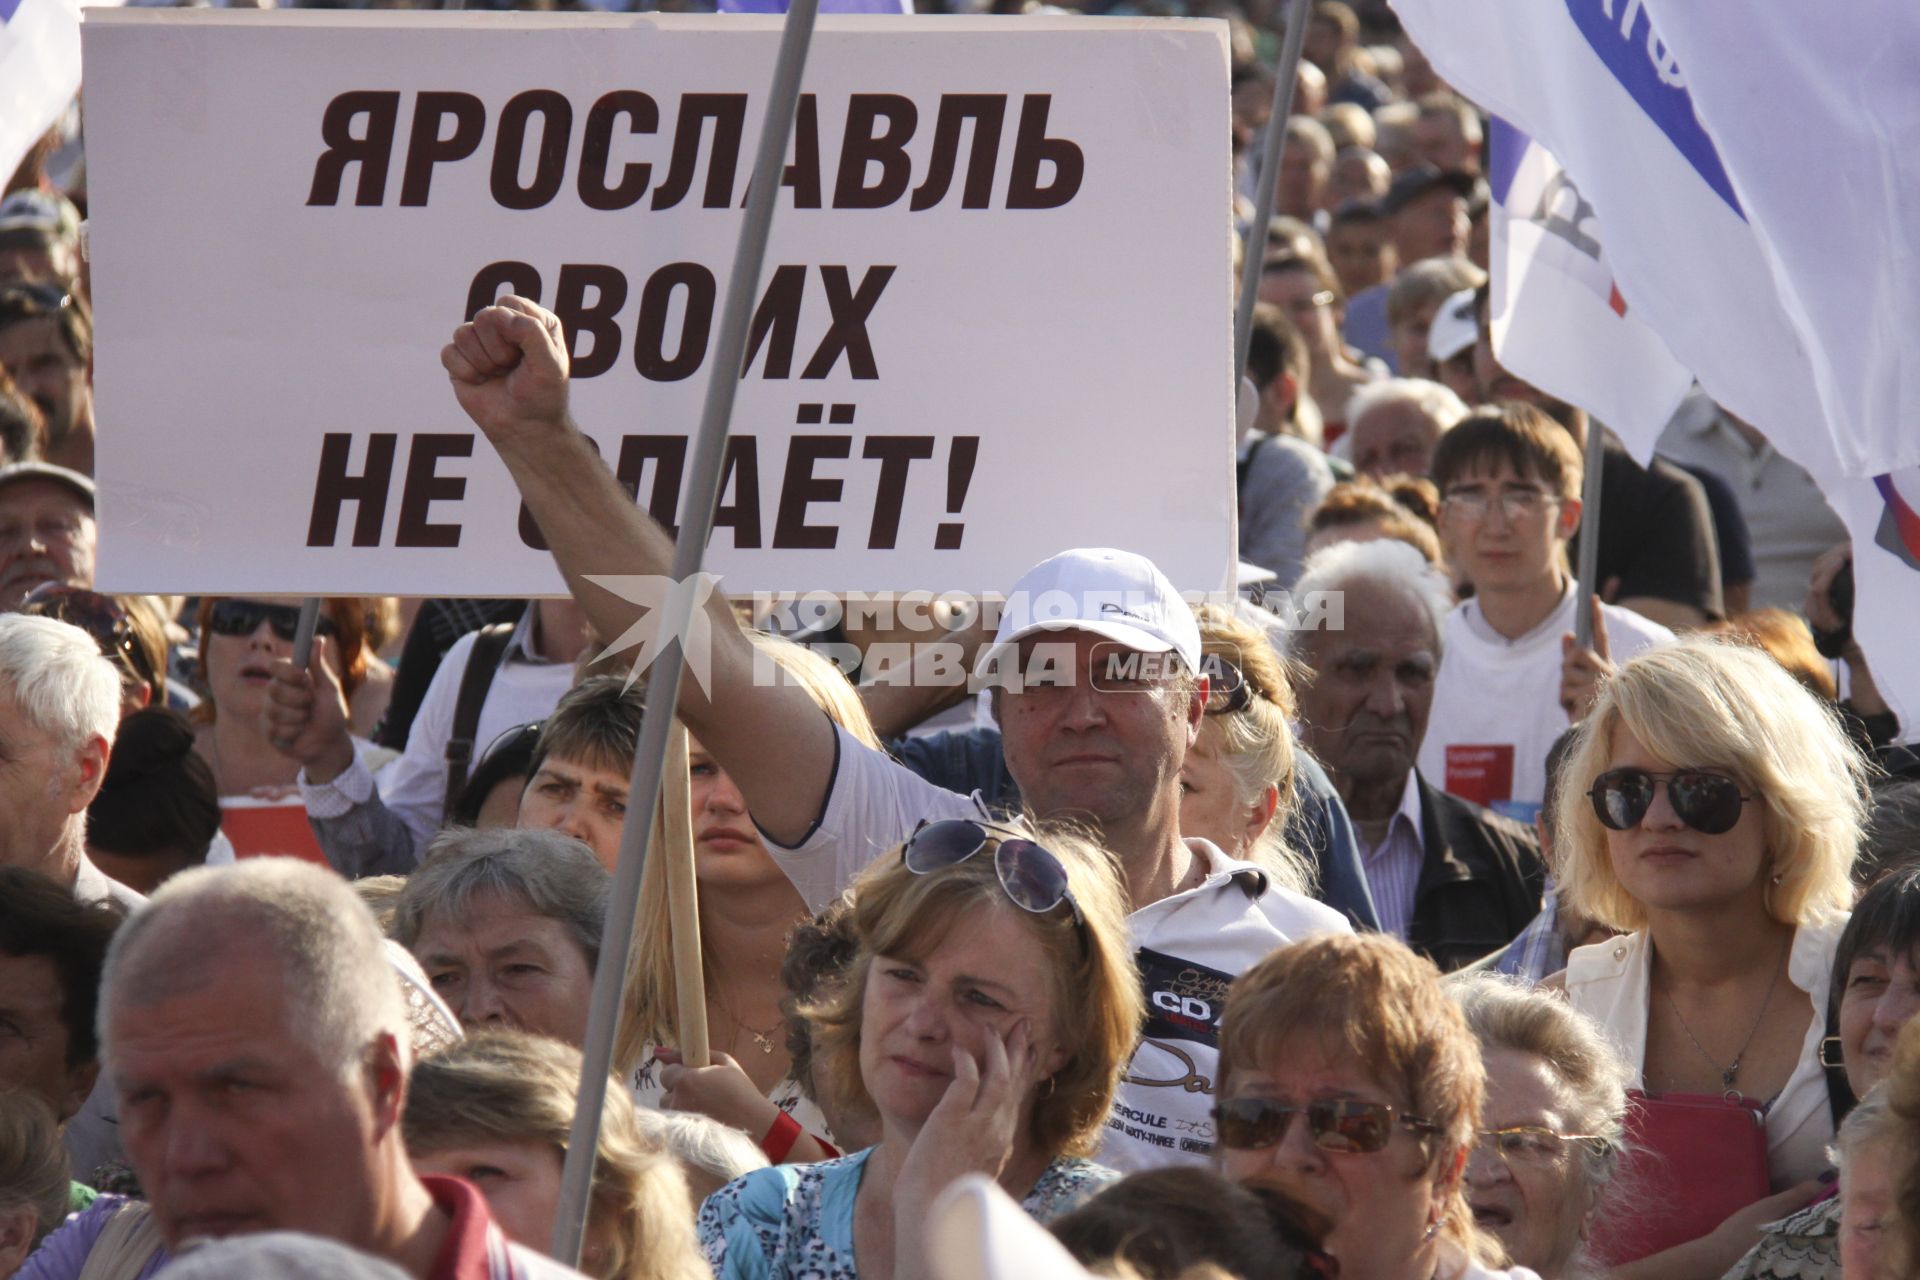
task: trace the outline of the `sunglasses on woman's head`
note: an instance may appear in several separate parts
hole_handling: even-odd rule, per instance
[[[1241,1098],[1220,1103],[1212,1111],[1220,1144],[1231,1149],[1261,1149],[1281,1142],[1296,1115],[1305,1116],[1314,1145],[1326,1150],[1349,1154],[1374,1153],[1386,1148],[1396,1124],[1422,1136],[1440,1132],[1439,1126],[1421,1117],[1403,1114],[1390,1105],[1353,1100],[1324,1100],[1297,1107],[1266,1098]]]
[[[1687,826],[1709,836],[1725,833],[1738,823],[1743,803],[1755,797],[1742,793],[1739,782],[1724,775],[1700,770],[1685,770],[1663,773],[1624,767],[1600,774],[1588,793],[1598,820],[1609,830],[1627,831],[1639,824],[1651,806],[1657,782],[1665,780],[1668,799],[1676,815]]]
[[[1250,703],[1256,691],[1236,665],[1222,658],[1208,656],[1202,663],[1202,672],[1208,676],[1209,684],[1204,713],[1208,715],[1230,714],[1244,710]]]
[[[1071,892],[1065,867],[1053,853],[1010,828],[968,819],[952,819],[929,823],[923,821],[903,846],[903,859],[909,872],[920,876],[948,869],[972,858],[998,836],[993,856],[996,875],[1003,892],[1017,907],[1034,914],[1047,914],[1063,904],[1069,906],[1084,958],[1091,950],[1085,920]]]
[[[274,633],[280,640],[290,643],[295,639],[299,620],[299,609],[291,606],[267,604],[249,600],[228,598],[214,602],[209,617],[209,627],[213,633],[228,636],[250,636],[264,620],[270,624]],[[336,629],[331,618],[322,612],[316,626],[316,635],[334,635]]]
[[[155,683],[155,674],[144,650],[137,641],[132,622],[122,606],[111,597],[86,589],[58,583],[45,583],[30,592],[19,609],[23,614],[53,618],[78,627],[92,635],[107,656],[122,664],[135,678],[151,686]]]

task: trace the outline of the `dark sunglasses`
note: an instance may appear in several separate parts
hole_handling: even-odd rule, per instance
[[[952,819],[929,823],[923,821],[903,846],[903,859],[910,874],[923,875],[948,869],[968,860],[994,841],[994,869],[1003,892],[1014,905],[1033,914],[1047,914],[1064,904],[1070,908],[1084,958],[1090,951],[1090,940],[1083,915],[1071,892],[1066,868],[1053,853],[1011,828],[969,819]]]
[[[36,588],[27,596],[20,609],[23,614],[53,618],[88,631],[107,658],[118,663],[133,676],[151,687],[157,683],[145,649],[138,643],[132,622],[122,606],[111,597],[86,589],[58,583],[46,583]]]
[[[267,604],[249,600],[227,598],[215,602],[208,618],[212,633],[228,636],[249,636],[264,622],[268,622],[278,639],[290,643],[294,641],[299,621],[299,609],[291,606]],[[323,611],[317,620],[316,635],[333,635],[337,632],[333,621]]]
[[[1690,828],[1709,835],[1725,833],[1737,824],[1744,802],[1755,798],[1742,792],[1737,781],[1724,775],[1698,770],[1682,770],[1665,774],[1627,767],[1601,774],[1588,792],[1597,818],[1603,826],[1616,831],[1630,830],[1643,820],[1653,800],[1656,783],[1665,779],[1668,799],[1676,815]]]
[[[1282,1141],[1295,1115],[1304,1115],[1314,1144],[1323,1149],[1346,1154],[1370,1154],[1385,1149],[1396,1124],[1424,1137],[1439,1133],[1439,1126],[1421,1117],[1401,1114],[1391,1105],[1349,1100],[1316,1101],[1301,1107],[1263,1098],[1242,1098],[1219,1103],[1212,1112],[1221,1145],[1234,1149],[1258,1149],[1272,1146]]]
[[[1208,677],[1208,692],[1204,713],[1208,715],[1230,714],[1244,710],[1252,700],[1255,690],[1238,667],[1225,659],[1209,656],[1203,659],[1202,670]]]

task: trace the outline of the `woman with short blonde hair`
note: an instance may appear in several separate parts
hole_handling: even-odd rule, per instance
[[[1694,637],[1644,652],[1605,681],[1560,776],[1555,808],[1562,891],[1575,912],[1630,933],[1571,953],[1563,981],[1573,1006],[1598,1021],[1630,1070],[1632,1088],[1748,1107],[1765,1122],[1767,1178],[1776,1189],[1804,1185],[1824,1170],[1833,1124],[1826,1078],[1818,1057],[1835,954],[1854,897],[1851,873],[1866,811],[1865,765],[1832,711],[1766,654],[1745,644]],[[1713,1252],[1685,1269],[1723,1273],[1755,1240],[1713,1231],[1674,1249]],[[1673,1214],[1685,1201],[1650,1211],[1648,1236],[1671,1236],[1689,1221]],[[1648,1274],[1672,1274],[1679,1263],[1654,1265]]]

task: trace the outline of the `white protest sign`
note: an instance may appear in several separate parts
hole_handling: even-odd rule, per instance
[[[534,296],[563,316],[574,348],[573,416],[654,514],[674,519],[778,38],[778,20],[743,17],[140,10],[89,15],[84,34],[95,299],[102,589],[124,591],[536,595],[564,589],[502,465],[454,401],[437,356],[457,323],[502,291]],[[1223,25],[1185,20],[822,18],[769,247],[709,566],[730,593],[778,589],[1003,590],[1038,559],[1069,546],[1110,545],[1149,554],[1183,589],[1220,589],[1234,562],[1227,56]]]

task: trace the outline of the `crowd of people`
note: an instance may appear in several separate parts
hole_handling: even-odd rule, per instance
[[[1851,634],[1850,549],[1812,481],[1754,429],[1696,391],[1643,465],[1584,412],[1500,367],[1489,330],[1487,118],[1444,83],[1378,0],[1312,4],[1289,113],[1272,115],[1283,6],[1195,0],[1232,33],[1236,245],[1260,267],[1237,431],[1240,594],[1195,605],[1154,566],[1155,548],[1055,548],[945,633],[986,679],[973,690],[878,682],[715,594],[704,606],[711,651],[670,712],[685,731],[695,905],[684,905],[660,856],[645,864],[630,948],[607,938],[645,687],[601,654],[643,611],[587,577],[671,572],[673,538],[611,473],[569,415],[569,333],[538,304],[504,295],[454,328],[441,357],[453,396],[503,462],[576,596],[542,601],[326,599],[304,658],[297,598],[108,596],[95,591],[95,457],[127,423],[96,436],[84,148],[59,128],[33,149],[0,204],[0,1279],[414,1276],[414,1280],[1106,1276],[1382,1280],[1889,1280],[1920,1268],[1920,763]],[[629,955],[586,1203],[563,1187],[602,956]],[[845,624],[831,649],[860,657],[880,636]],[[1264,135],[1287,137],[1278,174],[1257,172]],[[703,1005],[682,1006],[679,979],[697,954]],[[1271,181],[1277,216],[1253,226],[1257,181]]]

